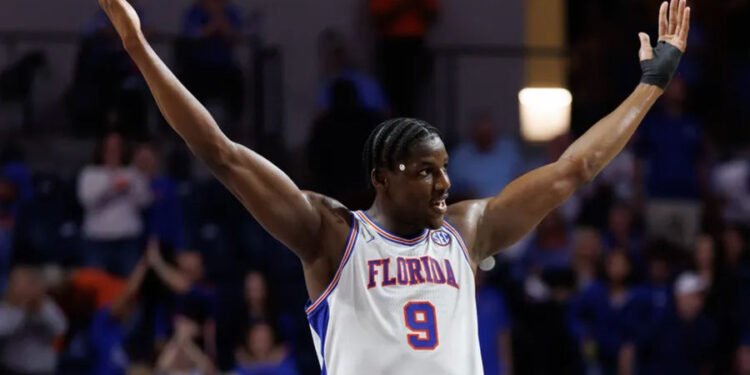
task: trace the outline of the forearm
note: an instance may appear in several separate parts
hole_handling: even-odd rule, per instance
[[[117,299],[114,300],[111,307],[112,315],[115,316],[119,316],[124,312],[124,308],[130,303],[130,301],[136,297],[142,284],[148,269],[146,265],[143,261],[140,261],[129,277],[124,289]]]
[[[210,358],[197,347],[192,341],[186,340],[181,343],[181,347],[189,359],[200,369],[202,373],[207,374],[215,374],[215,369],[213,363]]]
[[[591,127],[588,131],[573,143],[564,153],[561,158],[569,159],[582,166],[583,180],[590,181],[625,147],[646,114],[663,92],[659,87],[640,83],[635,90],[617,109]]]
[[[165,282],[172,291],[178,294],[182,294],[187,293],[190,289],[190,282],[186,277],[173,267],[162,260],[153,264],[153,268],[161,280]]]
[[[144,77],[163,116],[174,130],[182,137],[193,152],[210,167],[223,165],[234,147],[234,143],[229,140],[221,131],[219,127],[206,109],[179,81],[142,36],[128,38],[123,40],[124,45],[128,53],[138,67]]]

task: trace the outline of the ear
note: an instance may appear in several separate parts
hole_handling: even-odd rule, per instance
[[[385,173],[381,170],[374,168],[371,172],[371,182],[373,186],[377,189],[379,187],[383,187],[387,185],[387,181],[388,179],[386,173]]]

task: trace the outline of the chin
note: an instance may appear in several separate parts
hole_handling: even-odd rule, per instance
[[[442,228],[443,224],[444,215],[440,215],[442,216],[434,217],[430,217],[428,220],[427,227],[432,230],[436,230]]]

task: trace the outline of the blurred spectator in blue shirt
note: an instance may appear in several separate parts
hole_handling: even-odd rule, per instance
[[[713,322],[704,311],[704,293],[707,286],[702,278],[694,273],[687,272],[680,275],[675,283],[674,292],[675,305],[654,324],[639,364],[639,373],[650,375],[673,374],[696,375],[713,373],[716,339],[716,329]]]
[[[498,126],[490,114],[486,113],[479,113],[472,120],[472,129],[471,138],[459,144],[452,150],[449,168],[452,185],[452,194],[458,199],[485,198],[497,195],[500,191],[520,173],[522,161],[520,153],[520,148],[516,139],[509,131],[505,131]]]
[[[294,361],[285,344],[278,342],[272,327],[266,323],[256,323],[248,329],[246,338],[241,347],[236,350],[236,359],[237,365],[233,372],[236,375],[298,375]]]
[[[628,204],[624,202],[620,202],[614,204],[609,211],[608,218],[608,225],[604,237],[605,248],[608,249],[618,248],[626,250],[633,265],[633,271],[636,278],[641,279],[646,275],[646,260],[644,252],[644,240],[641,232],[636,226],[634,222],[633,208]]]
[[[573,256],[572,267],[576,274],[577,290],[581,291],[587,289],[591,284],[595,282],[598,276],[600,261],[603,251],[603,245],[601,236],[595,228],[591,227],[582,227],[577,229],[574,234]]]
[[[225,0],[198,0],[185,14],[183,32],[186,38],[178,47],[178,55],[181,66],[179,70],[183,73],[186,86],[203,102],[213,100],[219,100],[228,112],[235,119],[241,114],[243,95],[243,82],[242,73],[235,59],[233,48],[241,34],[243,25],[241,10]]]
[[[477,305],[479,338],[484,372],[487,375],[501,375],[513,373],[511,323],[509,313],[502,293],[495,287],[486,283],[487,274],[480,270],[477,275]]]
[[[738,251],[732,247],[732,240],[725,242],[729,247],[723,249],[713,236],[706,234],[701,234],[696,242],[693,257],[693,270],[701,279],[705,286],[704,294],[705,306],[703,311],[715,322],[718,348],[715,363],[716,370],[723,373],[729,372],[733,365],[734,359],[732,354],[739,338],[740,325],[741,283],[740,268],[733,267],[725,258],[734,257],[730,253]]]
[[[149,182],[153,199],[151,205],[145,210],[145,236],[158,238],[161,242],[166,243],[176,249],[183,249],[185,245],[184,227],[181,203],[178,197],[176,183],[168,175],[161,173],[161,163],[157,149],[154,144],[147,143],[139,146],[134,153],[133,164]]]
[[[672,292],[672,265],[671,249],[665,241],[658,241],[651,245],[648,254],[647,278],[644,286],[650,300],[652,315],[657,318],[664,314],[671,306]]]
[[[317,105],[319,110],[324,112],[330,110],[333,104],[333,86],[340,78],[352,83],[356,90],[360,107],[372,111],[385,115],[388,110],[386,99],[379,83],[373,76],[357,68],[344,35],[334,29],[329,28],[320,33],[318,44],[319,53],[322,60],[324,82],[317,95]]]
[[[175,314],[187,317],[198,324],[202,348],[214,359],[216,354],[216,296],[214,288],[205,281],[205,276],[202,257],[198,251],[183,251],[177,254],[176,267],[165,261],[160,251],[158,241],[151,239],[147,247],[147,256],[148,263],[162,281],[175,295]]]
[[[572,267],[573,255],[571,250],[572,242],[572,236],[566,225],[561,214],[560,210],[555,210],[542,220],[537,227],[534,235],[522,257],[522,261],[518,263],[518,267],[522,267],[522,274],[517,276],[525,277],[529,274],[534,274],[539,275],[542,271],[553,270],[568,269]]]
[[[95,313],[89,329],[88,341],[93,353],[93,362],[90,375],[125,375],[130,362],[126,348],[126,344],[136,325],[139,308],[139,295],[148,267],[146,260],[141,260],[130,275],[124,289],[116,299],[110,304],[101,308]]]
[[[630,286],[630,276],[631,264],[624,250],[618,249],[608,253],[605,263],[606,282],[593,284],[574,299],[571,326],[574,335],[580,342],[589,368],[598,368],[602,374],[626,374],[633,370],[636,344],[643,337],[648,327],[648,302],[644,292]]]
[[[706,177],[703,172],[703,125],[684,108],[687,94],[684,80],[677,76],[665,91],[660,107],[646,117],[638,133],[638,155],[642,162],[641,172],[645,188],[645,195],[649,200],[646,207],[647,228],[651,236],[663,236],[674,243],[688,246],[698,234],[701,209],[699,201]]]

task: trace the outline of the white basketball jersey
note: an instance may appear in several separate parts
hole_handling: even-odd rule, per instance
[[[456,375],[483,375],[478,335],[474,277],[464,243],[459,233],[447,221],[439,230],[427,230],[416,238],[407,239],[396,236],[381,228],[362,211],[354,212],[352,227],[343,258],[331,283],[320,297],[306,306],[306,310],[323,375],[397,375],[401,374]]]

